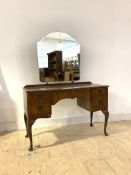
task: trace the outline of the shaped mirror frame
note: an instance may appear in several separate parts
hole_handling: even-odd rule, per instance
[[[59,32],[53,32],[42,38],[41,40],[37,42],[37,47],[38,65],[39,69],[40,81],[45,82],[68,81],[72,81],[81,79],[80,78],[80,44],[73,38],[69,35],[65,33]]]

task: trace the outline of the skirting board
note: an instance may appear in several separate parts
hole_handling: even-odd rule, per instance
[[[89,114],[86,116],[69,117],[57,118],[42,119],[38,119],[33,126],[33,128],[38,128],[54,126],[58,126],[71,125],[85,123],[90,123],[90,116]],[[15,122],[0,122],[0,132],[3,131],[13,131],[22,129],[26,129],[25,128],[24,122],[19,121],[17,122],[13,121]],[[131,120],[131,113],[127,114],[110,114],[109,118],[109,122],[114,121]],[[97,113],[94,113],[93,120],[94,124],[96,122],[104,122],[104,115],[99,112],[95,112]]]

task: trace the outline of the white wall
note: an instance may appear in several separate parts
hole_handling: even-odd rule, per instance
[[[51,32],[59,31],[67,33],[77,40],[81,45],[81,80],[91,81],[95,83],[109,84],[109,102],[110,120],[131,119],[131,82],[130,78],[131,70],[130,66],[131,64],[131,19],[131,0],[58,0],[27,0],[15,0],[9,1],[5,0],[0,3],[0,75],[0,130],[7,130],[23,128],[23,94],[22,87],[27,84],[39,83],[37,57],[36,42],[40,40],[45,35]],[[64,118],[63,123],[73,123],[76,115],[77,117],[75,122],[88,121],[89,113],[82,109],[76,106],[76,100],[64,100],[59,102],[53,108],[53,112],[52,119],[44,121],[45,125],[52,124],[56,121],[61,122],[61,120],[57,120],[54,118]],[[103,121],[103,117],[98,111],[94,120],[97,121]],[[41,120],[36,123],[36,127],[40,126]],[[65,106],[66,105],[67,109],[65,112]]]

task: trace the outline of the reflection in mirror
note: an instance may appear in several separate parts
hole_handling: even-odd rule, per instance
[[[39,66],[40,80],[43,81],[47,82],[62,81],[70,81],[79,80],[80,78],[80,44],[73,38],[67,34],[60,32],[49,33],[46,37],[44,37],[38,42],[37,43],[38,66]]]

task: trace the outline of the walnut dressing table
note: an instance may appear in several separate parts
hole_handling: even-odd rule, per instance
[[[32,126],[37,118],[47,118],[51,117],[52,111],[51,106],[55,104],[60,100],[66,98],[77,98],[77,104],[81,107],[86,109],[91,112],[90,113],[90,126],[93,126],[92,121],[93,116],[93,112],[100,110],[102,111],[105,116],[104,130],[104,134],[107,136],[108,135],[106,131],[108,120],[109,115],[108,108],[108,86],[106,85],[102,85],[94,84],[90,82],[73,82],[67,83],[63,82],[65,83],[46,84],[32,85],[28,85],[24,86],[23,90],[24,94],[24,119],[27,133],[25,137],[29,137],[30,143],[30,145],[29,150],[32,151],[33,149],[32,134]]]

